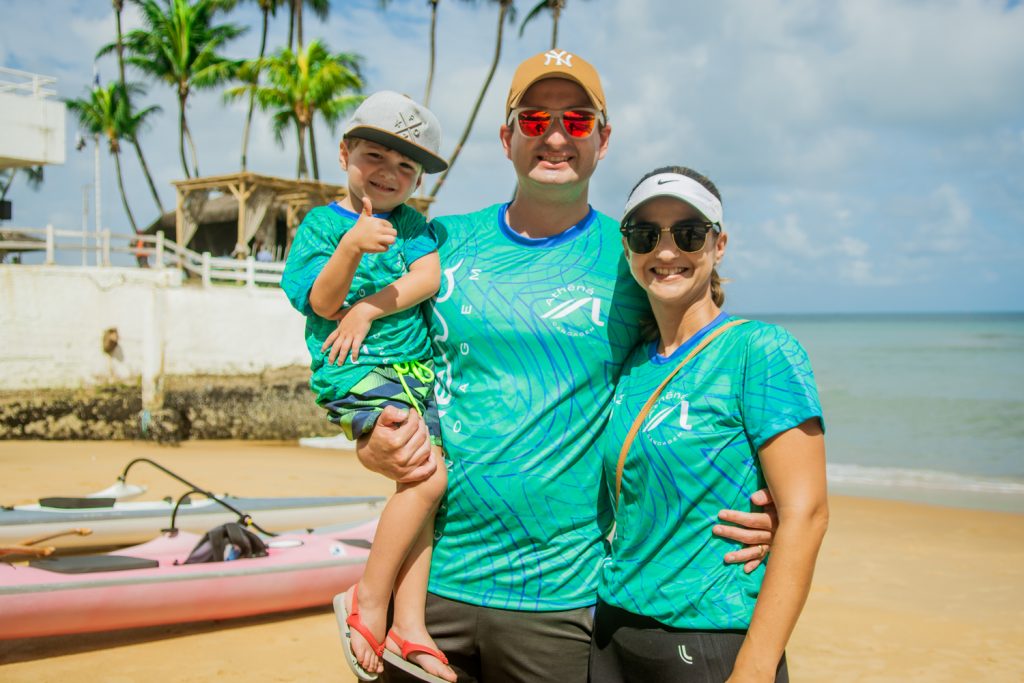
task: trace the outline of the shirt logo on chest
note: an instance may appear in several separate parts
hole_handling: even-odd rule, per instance
[[[653,444],[660,446],[671,444],[683,436],[685,432],[692,431],[693,426],[690,422],[690,404],[685,394],[678,392],[667,392],[657,402],[648,417],[642,431]]]
[[[595,294],[594,289],[585,284],[574,284],[557,288],[540,302],[540,319],[550,321],[558,331],[572,337],[587,336],[606,324],[603,319],[603,300]]]

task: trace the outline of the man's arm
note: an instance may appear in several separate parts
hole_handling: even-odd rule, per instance
[[[330,319],[336,317],[350,290],[355,272],[364,253],[380,253],[386,251],[396,241],[397,232],[387,220],[374,217],[372,213],[372,206],[368,197],[363,197],[363,210],[356,223],[341,239],[334,252],[315,280],[309,294],[309,302],[312,309],[319,316]]]
[[[766,557],[771,546],[778,526],[778,518],[773,499],[767,489],[762,489],[755,492],[750,499],[752,504],[763,507],[763,512],[742,512],[735,510],[723,510],[719,512],[719,519],[730,524],[715,525],[712,530],[715,535],[744,544],[743,548],[728,553],[723,557],[727,564],[744,563],[744,572],[749,573],[756,569]]]

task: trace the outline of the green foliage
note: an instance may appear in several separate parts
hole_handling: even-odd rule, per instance
[[[295,127],[299,135],[300,145],[304,145],[306,132],[312,125],[317,112],[334,132],[340,119],[362,102],[361,57],[353,53],[332,53],[319,41],[313,41],[296,53],[286,47],[261,60],[250,60],[240,66],[236,78],[247,84],[228,89],[225,93],[226,100],[233,100],[254,93],[257,106],[262,110],[270,113],[275,136],[279,144],[283,142],[284,132],[291,126]],[[304,173],[304,149],[300,148],[300,176]]]
[[[180,95],[188,96],[189,90],[216,86],[230,78],[237,63],[217,55],[217,50],[229,41],[243,34],[248,29],[232,24],[214,24],[215,13],[223,8],[222,0],[198,0],[192,3],[187,0],[167,0],[163,6],[155,0],[133,0],[142,12],[147,29],[137,29],[125,35],[124,43],[129,55],[127,62],[144,73],[177,89]],[[100,56],[116,49],[116,44],[110,44],[100,50]]]
[[[91,134],[104,136],[108,143],[109,151],[113,154],[120,153],[120,140],[136,137],[151,115],[160,111],[160,107],[154,105],[138,111],[133,111],[120,83],[113,82],[104,87],[98,87],[91,90],[87,98],[65,100],[66,108],[75,114],[81,129]],[[130,94],[142,93],[142,88],[131,83],[128,88]]]
[[[243,34],[248,29],[232,24],[215,24],[217,12],[223,11],[227,5],[224,0],[166,0],[162,3],[152,0],[131,0],[140,8],[146,28],[133,30],[124,36],[123,44],[128,55],[125,61],[138,70],[175,89],[179,103],[179,144],[182,166],[187,177],[191,175],[185,159],[184,148],[185,137],[189,138],[194,170],[198,173],[196,154],[192,144],[185,113],[188,97],[193,89],[209,88],[222,84],[232,77],[238,65],[237,61],[224,58],[217,51],[228,42]],[[117,50],[116,42],[102,47],[98,56]]]

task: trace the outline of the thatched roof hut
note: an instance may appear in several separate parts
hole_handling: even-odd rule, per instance
[[[153,233],[161,229],[173,240],[195,251],[208,252],[215,256],[246,256],[265,249],[276,261],[284,258],[299,223],[311,208],[344,198],[348,194],[344,186],[308,180],[293,180],[245,172],[219,176],[194,178],[173,183],[177,191],[176,210],[164,215],[147,228],[146,232]],[[409,201],[413,207],[425,214],[430,202],[430,198],[415,198]]]

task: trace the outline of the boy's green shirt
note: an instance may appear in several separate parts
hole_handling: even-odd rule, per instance
[[[353,386],[376,366],[431,357],[430,343],[421,306],[414,306],[374,321],[359,352],[358,362],[339,358],[336,364],[327,364],[328,351],[320,351],[324,341],[337,328],[337,322],[317,315],[310,306],[309,295],[315,281],[335,251],[341,239],[357,222],[359,214],[333,203],[309,212],[299,227],[287,258],[281,285],[292,305],[306,317],[305,340],[312,359],[310,385],[321,405],[346,395]],[[377,214],[392,223],[398,234],[396,241],[386,252],[362,255],[343,307],[348,307],[391,284],[407,273],[409,264],[438,249],[425,217],[403,203],[387,214]]]

